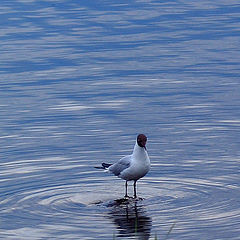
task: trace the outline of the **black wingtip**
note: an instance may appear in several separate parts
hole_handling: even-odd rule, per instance
[[[105,169],[111,166],[113,164],[103,163],[102,164],[103,168]]]
[[[101,167],[95,167],[93,168],[100,169],[105,169],[111,166],[113,164],[104,163],[103,162]]]

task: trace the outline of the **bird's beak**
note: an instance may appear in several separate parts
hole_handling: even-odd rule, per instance
[[[146,145],[145,147],[144,145],[144,149],[147,151]]]

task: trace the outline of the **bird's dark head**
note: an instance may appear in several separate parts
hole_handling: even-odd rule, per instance
[[[146,151],[146,147],[147,137],[143,134],[139,134],[137,138],[137,142],[138,146],[145,148]]]

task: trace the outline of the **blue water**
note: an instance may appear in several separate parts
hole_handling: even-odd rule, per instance
[[[38,1],[17,0],[1,2],[0,7],[0,209],[0,239],[7,239],[134,239],[186,239],[240,239],[240,187],[239,182],[240,166],[240,55],[239,51],[240,29],[240,4],[233,0],[169,1],[137,0],[133,1],[62,1]],[[93,168],[103,162],[113,162],[131,152],[138,132],[148,135],[147,147],[152,164],[150,173],[138,182],[138,195],[144,199],[126,204],[115,204],[114,200],[119,199],[124,195],[124,181]],[[133,187],[129,186],[130,194]]]

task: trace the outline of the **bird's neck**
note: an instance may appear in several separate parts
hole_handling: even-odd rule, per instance
[[[146,159],[148,155],[147,156],[147,151],[142,147],[140,147],[137,143],[136,141],[136,143],[133,150],[133,154],[134,158],[141,160],[145,160]]]

